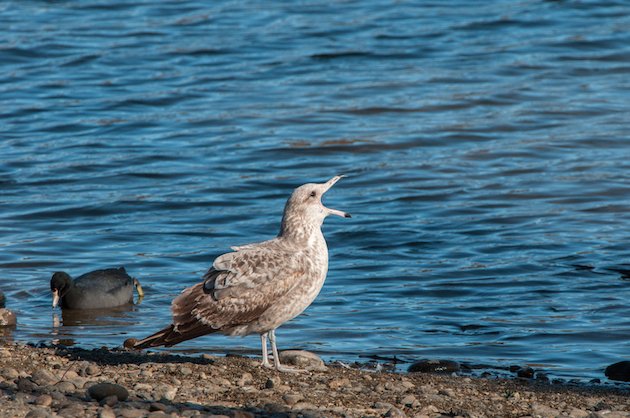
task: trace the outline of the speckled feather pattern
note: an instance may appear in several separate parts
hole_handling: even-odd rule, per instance
[[[318,295],[324,283],[328,268],[328,248],[320,227],[329,210],[321,204],[321,195],[335,182],[337,178],[325,184],[307,184],[296,189],[286,203],[279,234],[276,238],[262,242],[232,247],[233,251],[217,257],[204,277],[204,281],[184,290],[172,303],[173,322],[171,326],[135,344],[140,348],[161,345],[172,345],[191,338],[215,332],[231,335],[263,334],[278,327],[303,312]],[[321,190],[320,195],[314,198],[312,190]]]

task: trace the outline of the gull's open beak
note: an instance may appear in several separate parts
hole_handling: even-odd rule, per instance
[[[343,175],[339,175],[332,178],[324,184],[324,193],[330,189],[330,188],[342,178],[346,176]],[[331,215],[335,215],[346,218],[351,218],[351,215],[349,213],[337,210],[324,207],[330,216]]]
[[[54,308],[58,305],[59,299],[59,293],[57,289],[56,289],[52,291],[53,296],[52,307],[53,308]]]

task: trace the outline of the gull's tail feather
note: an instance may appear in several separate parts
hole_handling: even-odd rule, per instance
[[[158,347],[162,346],[169,347],[184,341],[208,334],[210,333],[207,327],[197,327],[190,329],[186,332],[182,333],[176,330],[175,326],[172,324],[167,327],[145,338],[134,343],[133,348],[138,349],[144,349],[152,347]]]

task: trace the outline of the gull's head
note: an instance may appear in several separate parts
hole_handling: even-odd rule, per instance
[[[328,215],[336,215],[341,217],[350,218],[351,214],[338,210],[329,208],[323,205],[322,200],[323,195],[337,182],[344,176],[338,175],[323,183],[311,183],[303,185],[295,189],[287,202],[285,207],[283,223],[286,221],[297,221],[320,225]]]

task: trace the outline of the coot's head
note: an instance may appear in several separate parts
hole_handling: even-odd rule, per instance
[[[58,304],[60,299],[67,293],[70,288],[72,284],[72,279],[67,273],[63,272],[55,272],[52,277],[50,284],[51,290],[53,297],[52,307],[55,308]]]

